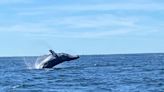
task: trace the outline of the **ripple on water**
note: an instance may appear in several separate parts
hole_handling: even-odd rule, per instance
[[[28,69],[24,63],[21,58],[9,58],[13,60],[4,59],[0,61],[4,63],[0,65],[0,79],[1,79],[0,84],[0,92],[55,92],[53,91],[61,92],[164,92],[164,67],[163,69],[164,61],[164,55],[148,54],[143,54],[139,55],[111,55],[83,56],[76,62],[72,62],[62,63],[64,64],[53,69]]]

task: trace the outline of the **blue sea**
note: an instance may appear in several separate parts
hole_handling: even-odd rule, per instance
[[[38,57],[0,57],[0,92],[164,92],[164,54],[116,54],[114,55],[81,55],[79,59],[72,61],[63,63],[57,66],[52,69],[36,69],[32,67],[37,58]]]

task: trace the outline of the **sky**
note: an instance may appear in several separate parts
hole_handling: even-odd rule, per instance
[[[74,54],[86,55],[95,54],[111,54],[144,53],[163,53],[164,51],[164,0],[0,0],[0,56],[26,56],[41,55],[47,53],[49,49],[53,49],[56,52],[64,52]]]

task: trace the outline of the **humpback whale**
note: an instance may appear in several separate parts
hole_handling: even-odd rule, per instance
[[[40,67],[41,68],[52,68],[56,65],[57,65],[66,61],[69,61],[74,60],[79,58],[79,56],[77,55],[72,55],[65,53],[56,53],[52,50],[50,50],[48,51],[52,54],[47,55],[45,59],[41,62]]]

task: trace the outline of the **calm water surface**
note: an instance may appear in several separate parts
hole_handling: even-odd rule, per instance
[[[31,65],[35,63],[36,57],[12,57],[6,58],[0,57],[0,92],[164,92],[164,54],[128,54],[126,55],[93,55],[83,56],[79,59],[71,62],[66,62],[58,66],[53,69],[33,69],[35,68],[29,69],[29,64]]]

